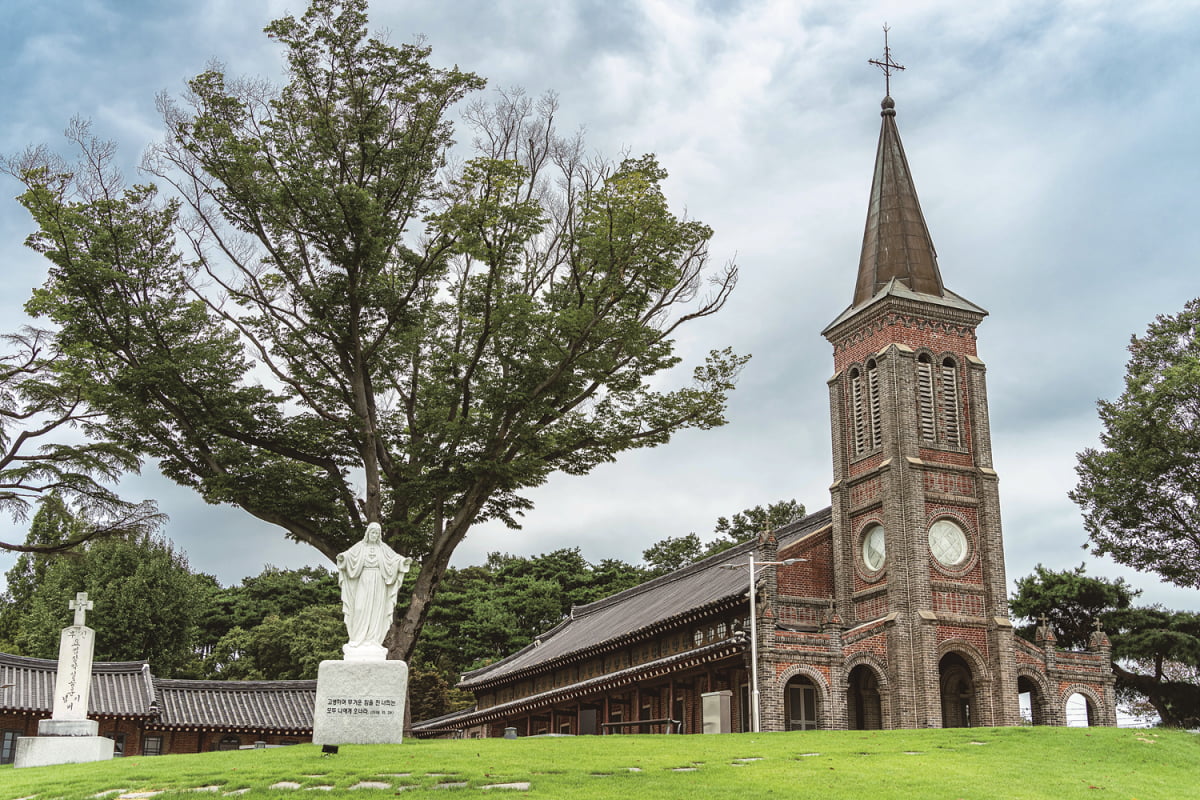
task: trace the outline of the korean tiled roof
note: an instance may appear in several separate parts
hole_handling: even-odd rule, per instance
[[[93,678],[90,691],[89,709],[92,716],[129,718],[150,716],[153,688],[148,663],[143,661],[128,662],[98,662],[93,665]],[[53,696],[57,667],[57,660],[33,658],[0,653],[0,686],[8,687],[0,690],[0,709],[34,712],[51,712],[53,708]]]
[[[216,728],[233,730],[291,732],[298,733],[311,732],[317,681],[210,681],[159,679],[155,681],[160,712],[156,727],[175,729],[204,729]]]
[[[316,688],[316,681],[204,681],[154,678],[146,661],[132,662],[97,662],[93,664],[89,711],[90,717],[146,718],[151,727],[178,729],[212,729],[300,733],[311,732]],[[0,688],[0,709],[45,714],[52,713],[57,661],[0,653]]]
[[[538,671],[554,662],[568,661],[589,651],[597,651],[635,639],[641,634],[651,635],[726,603],[737,602],[746,595],[748,576],[744,570],[722,569],[726,566],[744,563],[752,552],[757,552],[758,542],[750,541],[643,584],[586,605],[573,608],[570,617],[518,652],[489,666],[464,674],[459,686],[463,688],[477,688],[515,678],[521,673]],[[827,508],[774,532],[781,549],[830,524],[831,510]]]

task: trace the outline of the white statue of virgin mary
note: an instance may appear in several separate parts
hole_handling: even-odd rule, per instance
[[[400,585],[411,564],[411,559],[397,554],[381,540],[381,526],[375,521],[368,525],[363,539],[338,556],[336,560],[345,622],[349,641],[343,648],[345,660],[385,660],[387,652],[382,643],[391,625]]]

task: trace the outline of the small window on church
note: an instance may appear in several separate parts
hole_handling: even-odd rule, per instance
[[[956,364],[952,358],[947,357],[942,363],[941,386],[942,426],[943,440],[946,445],[952,447],[961,447],[958,381]]]
[[[694,634],[693,640],[695,646],[700,646],[703,641],[703,633],[701,629],[697,629]]]
[[[916,365],[917,375],[917,396],[919,431],[922,442],[929,444],[936,444],[936,416],[934,394],[933,365],[932,360],[928,354],[920,354]]]
[[[861,554],[864,565],[869,572],[877,572],[882,569],[885,563],[886,553],[885,531],[882,525],[874,523],[865,530],[862,537]]]

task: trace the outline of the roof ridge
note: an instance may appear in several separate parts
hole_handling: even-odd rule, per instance
[[[755,539],[750,539],[672,571],[591,603],[573,607],[571,617],[577,619],[605,608],[629,598],[691,576],[697,572],[706,570],[719,563],[729,559],[729,555],[755,549],[758,543]]]
[[[260,691],[270,689],[300,689],[315,688],[317,683],[315,679],[281,680],[238,680],[154,678],[155,688],[164,689],[213,689],[229,691]]]
[[[47,659],[0,652],[0,664],[45,669],[49,671],[57,671],[58,659]],[[140,672],[143,666],[150,664],[145,660],[138,661],[117,661],[113,662],[95,661],[92,666],[93,671],[110,672],[119,672],[123,671]]]

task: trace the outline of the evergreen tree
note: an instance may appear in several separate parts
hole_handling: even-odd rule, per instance
[[[1155,572],[1167,580],[1181,586],[1200,588],[1200,445],[1200,299],[1190,301],[1179,314],[1158,316],[1144,336],[1132,338],[1123,394],[1116,400],[1097,403],[1103,428],[1100,448],[1084,450],[1078,457],[1078,485],[1069,495],[1082,509],[1093,552],[1139,570]]]
[[[96,630],[95,657],[98,661],[148,660],[157,675],[165,677],[192,677],[200,675],[196,648],[199,618],[206,612],[204,580],[191,573],[185,557],[162,538],[145,533],[123,539],[112,538],[88,542],[71,557],[59,557],[48,564],[25,604],[15,607],[15,642],[21,654],[44,658],[57,658],[61,629],[71,623],[72,614],[67,605],[77,592],[87,592],[95,605],[87,623]]]

